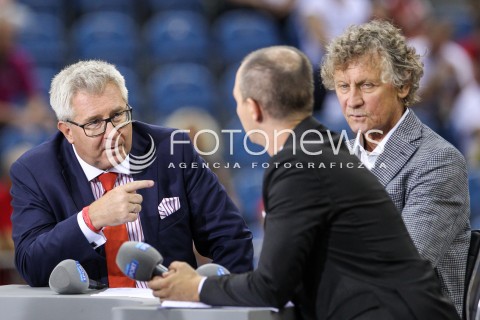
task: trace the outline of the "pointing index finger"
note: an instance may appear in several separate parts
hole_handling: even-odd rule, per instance
[[[152,180],[139,180],[131,182],[130,182],[122,186],[121,186],[126,192],[130,193],[135,192],[135,191],[140,189],[149,188],[153,186],[154,185],[154,181]]]

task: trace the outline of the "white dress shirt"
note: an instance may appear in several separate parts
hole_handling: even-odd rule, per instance
[[[72,145],[75,154],[90,184],[95,200],[99,199],[103,195],[105,190],[98,178],[99,175],[106,172],[114,172],[118,174],[114,187],[116,187],[134,181],[133,177],[130,173],[130,169],[129,154],[121,163],[107,171],[101,170],[85,162],[78,154],[74,146]],[[95,249],[104,244],[107,240],[102,230],[98,233],[91,230],[86,224],[80,211],[77,215],[77,219],[79,226],[86,238],[92,246]],[[136,221],[126,223],[129,240],[134,241],[144,242],[144,236],[140,220],[141,212],[140,212]],[[147,288],[146,282],[136,281],[136,287]]]
[[[366,167],[370,170],[375,166],[376,161],[378,157],[384,150],[384,148],[389,138],[402,122],[405,118],[408,113],[409,113],[409,109],[407,108],[403,115],[393,128],[387,133],[381,141],[375,148],[374,150],[370,152],[364,149],[363,145],[364,141],[363,134],[360,138],[360,143],[355,143],[354,147],[354,151],[357,156]]]

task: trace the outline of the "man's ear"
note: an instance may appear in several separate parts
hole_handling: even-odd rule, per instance
[[[401,100],[405,98],[408,94],[410,90],[410,85],[404,85],[398,89],[397,94],[397,95]]]
[[[75,143],[74,142],[74,140],[71,128],[68,124],[62,121],[58,121],[57,126],[58,130],[59,130],[63,133],[65,137],[69,142],[71,144]]]
[[[247,101],[247,105],[249,113],[251,117],[254,122],[262,122],[264,118],[263,115],[263,111],[257,101],[251,98],[248,98]]]

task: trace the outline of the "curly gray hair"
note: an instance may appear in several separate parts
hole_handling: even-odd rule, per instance
[[[335,70],[344,70],[348,67],[350,63],[363,57],[378,55],[381,60],[380,66],[382,70],[381,78],[384,83],[390,83],[398,89],[407,86],[410,88],[408,95],[403,99],[405,106],[410,106],[419,100],[417,93],[420,80],[423,75],[423,64],[420,60],[420,55],[418,55],[413,47],[408,46],[405,39],[400,30],[387,21],[378,20],[374,20],[364,24],[351,26],[340,36],[331,41],[326,49],[321,68],[321,75],[324,86],[330,90],[334,90],[334,74]]]
[[[65,68],[56,75],[52,81],[50,91],[50,103],[55,113],[58,120],[66,120],[74,118],[73,110],[71,106],[71,99],[78,91],[85,91],[94,94],[98,94],[104,91],[107,84],[112,83],[116,85],[120,90],[123,99],[128,103],[128,91],[126,87],[124,78],[114,65],[100,60],[88,60],[78,62]]]

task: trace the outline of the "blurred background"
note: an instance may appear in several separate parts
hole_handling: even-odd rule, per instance
[[[235,104],[232,94],[235,73],[241,59],[252,50],[276,44],[292,45],[305,52],[316,68],[315,116],[333,130],[349,130],[334,95],[323,89],[318,71],[325,44],[351,24],[363,23],[373,18],[388,18],[403,30],[409,41],[423,57],[425,72],[421,85],[422,101],[412,108],[427,125],[453,144],[465,155],[468,163],[473,228],[480,228],[480,1],[474,0],[279,0],[0,0],[0,284],[22,283],[13,266],[13,246],[11,238],[9,180],[8,171],[12,162],[28,149],[44,141],[56,131],[56,121],[49,106],[48,93],[51,80],[63,67],[82,59],[101,59],[115,64],[125,77],[135,120],[191,130],[192,140],[200,130],[208,129],[219,133],[219,151],[204,157],[240,208],[253,232],[258,256],[262,235],[262,205],[261,200],[262,166],[268,159],[266,153],[254,157],[243,150],[242,143],[251,151],[261,153],[262,149],[246,140],[243,132],[229,136],[220,130],[243,130],[235,114]],[[212,134],[197,135],[196,146],[205,153],[215,150],[217,143]]]

